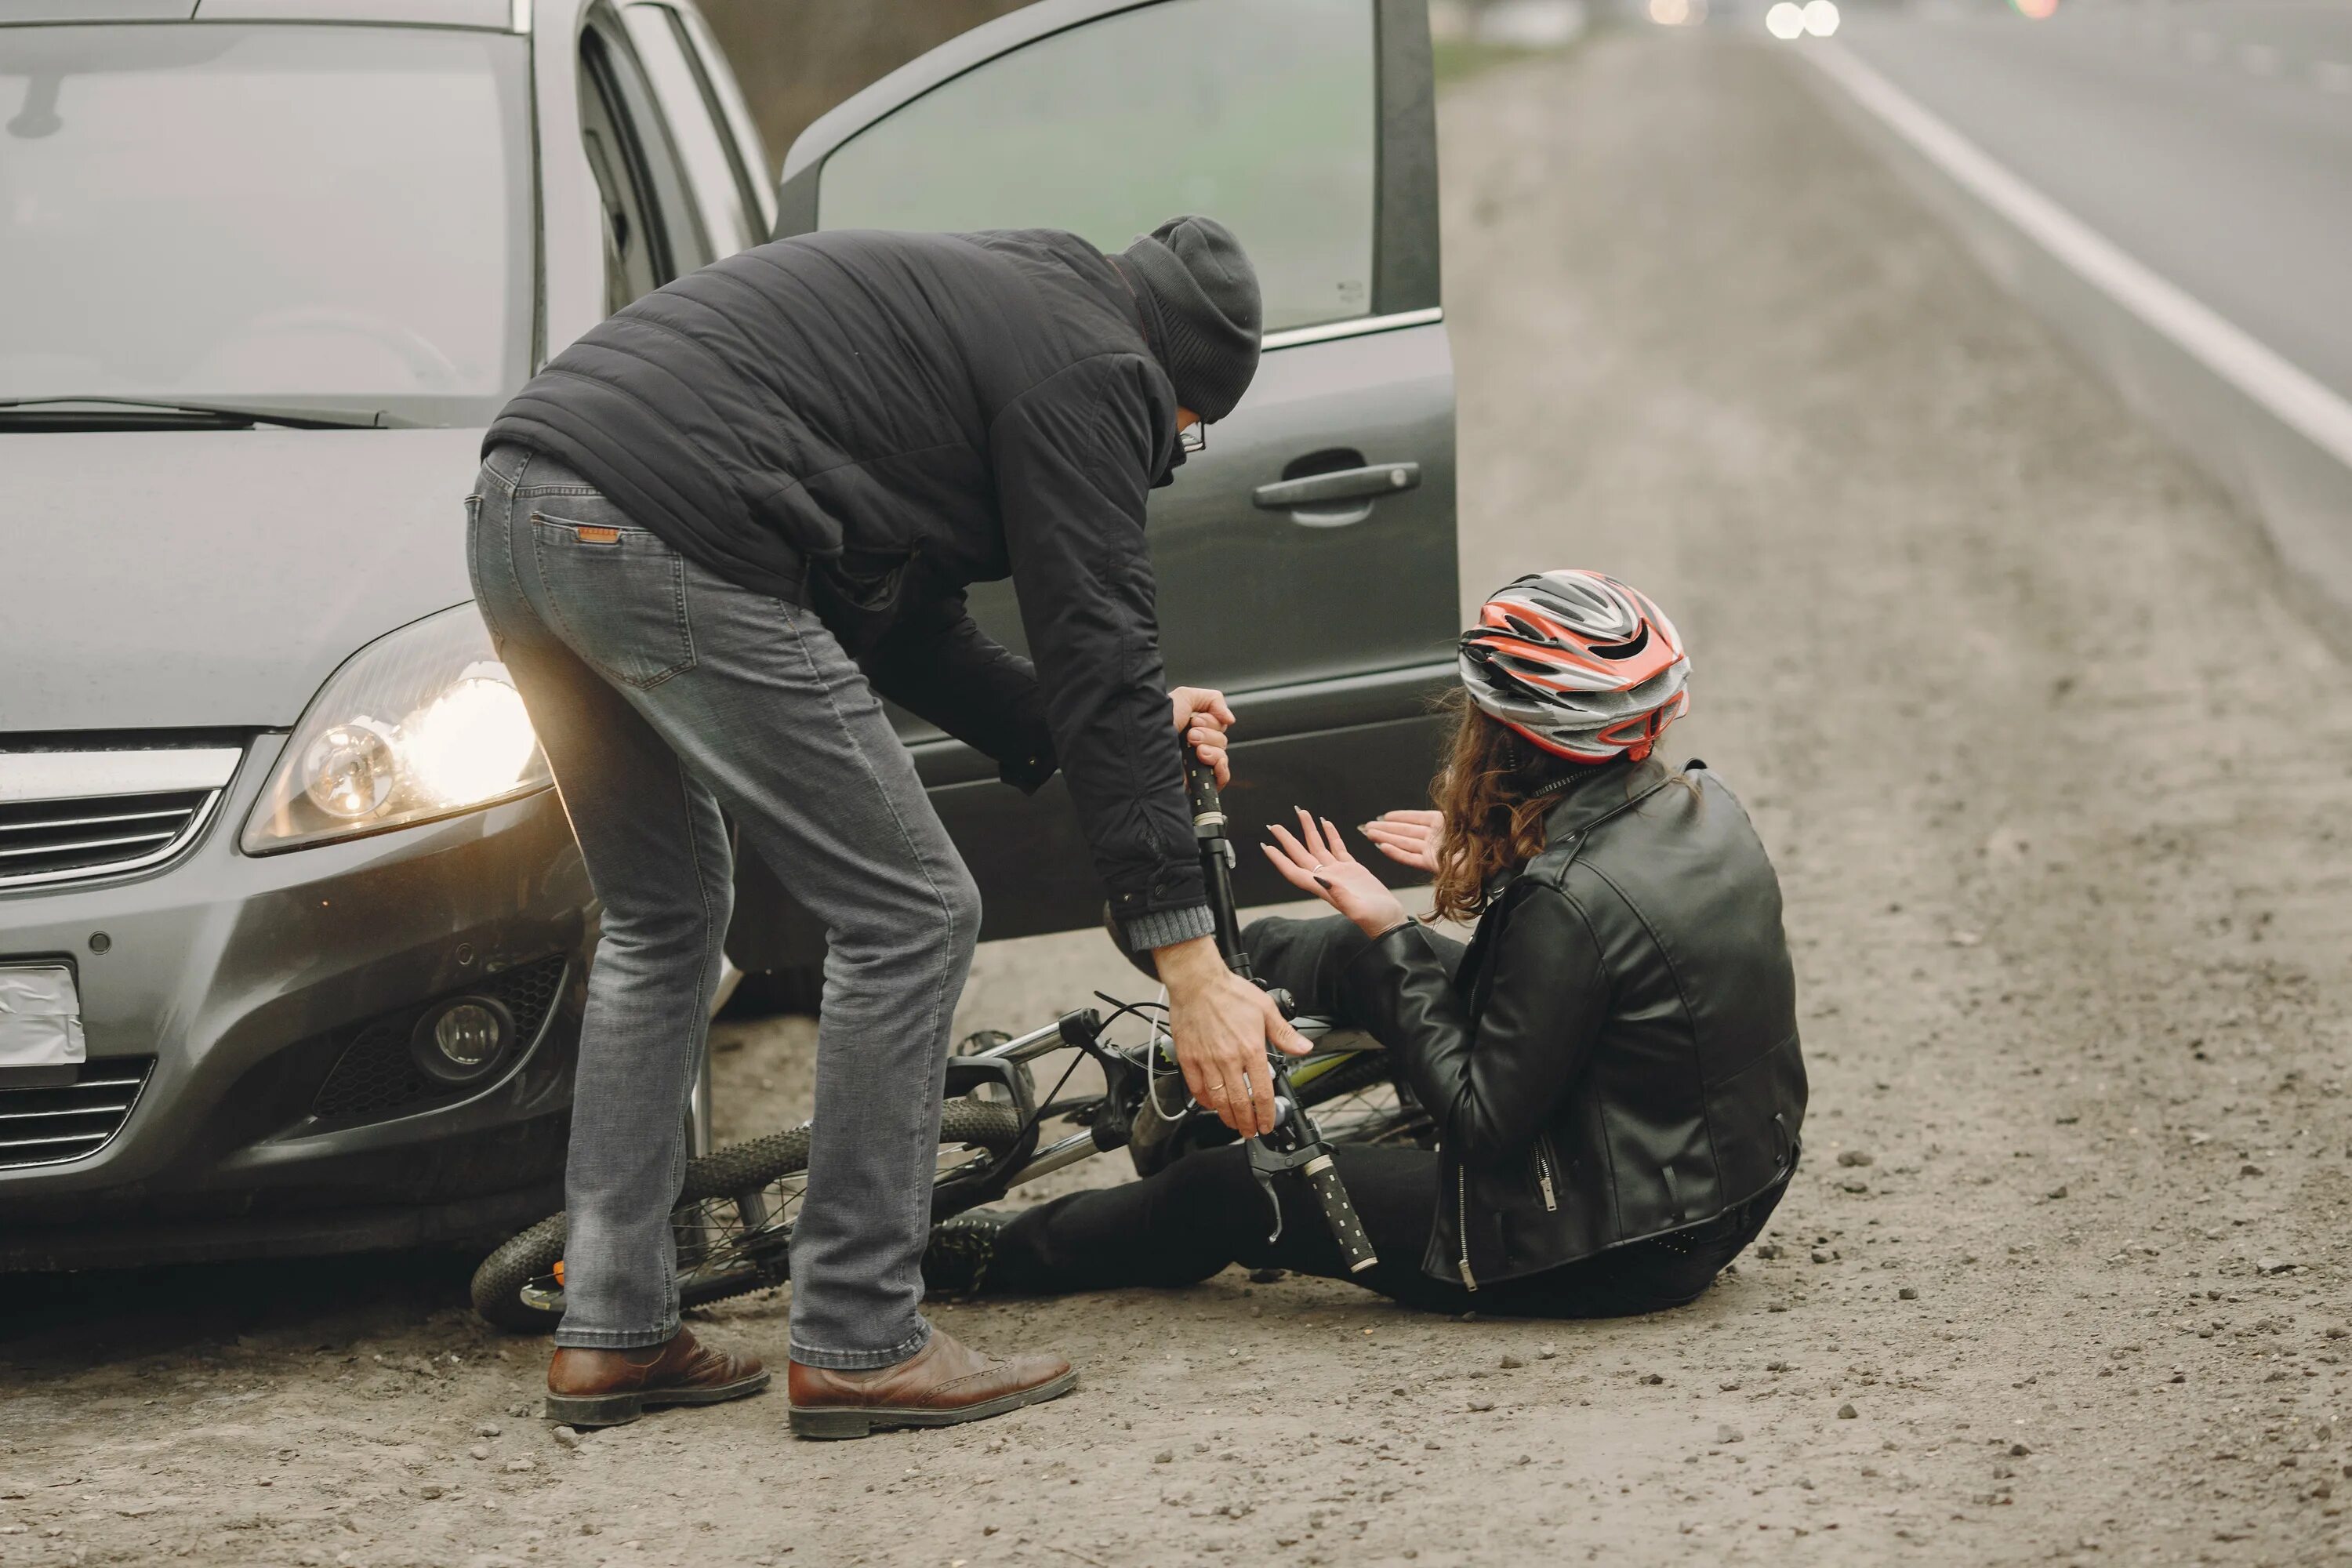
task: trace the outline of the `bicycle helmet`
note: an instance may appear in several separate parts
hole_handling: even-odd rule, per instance
[[[1664,728],[1688,710],[1688,663],[1678,633],[1651,599],[1599,571],[1562,569],[1518,577],[1486,599],[1475,626],[1460,637],[1459,671],[1466,691],[1481,710],[1549,753],[1584,763],[1646,758]]]

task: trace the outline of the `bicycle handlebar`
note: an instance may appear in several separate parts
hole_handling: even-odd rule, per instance
[[[1306,1179],[1350,1274],[1371,1268],[1378,1260],[1328,1148],[1289,1089],[1286,1067],[1279,1052],[1268,1049],[1269,1067],[1279,1102],[1287,1102],[1288,1111],[1272,1132],[1250,1139],[1252,1172],[1275,1205],[1275,1238],[1280,1234],[1281,1209],[1271,1183],[1275,1172],[1295,1170]],[[1181,744],[1185,782],[1204,875],[1205,889],[1221,955],[1235,973],[1257,984],[1241,941],[1232,884],[1234,857],[1214,772],[1202,765],[1190,744]],[[1286,1018],[1292,1010],[1286,999],[1283,1009]]]

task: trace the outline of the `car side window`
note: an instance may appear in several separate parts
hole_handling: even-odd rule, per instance
[[[622,36],[604,26],[591,25],[581,35],[580,90],[583,146],[604,208],[605,303],[608,313],[710,259],[709,247],[667,132],[636,57]]]
[[[818,180],[818,226],[946,230],[1031,226],[1071,228],[1104,249],[1118,249],[1167,217],[1192,211],[1225,222],[1247,248],[1261,276],[1267,331],[1345,320],[1369,312],[1373,264],[1378,123],[1374,0],[1165,0],[1054,33],[945,82],[862,132],[830,153]]]

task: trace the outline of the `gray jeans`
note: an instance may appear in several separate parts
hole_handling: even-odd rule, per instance
[[[749,846],[829,931],[808,1184],[792,1243],[791,1356],[837,1370],[888,1366],[921,1350],[930,1332],[919,1310],[949,1031],[980,925],[979,895],[868,682],[810,610],[731,585],[636,527],[591,485],[551,458],[509,445],[489,453],[468,510],[476,599],[539,731],[604,913],[580,1047],[567,1172],[566,1309],[559,1345],[629,1348],[665,1341],[679,1325],[670,1211],[682,1185],[684,1110],[704,1039],[731,906],[732,861],[722,805]]]

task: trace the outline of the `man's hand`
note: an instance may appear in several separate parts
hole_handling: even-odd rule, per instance
[[[1270,824],[1268,830],[1280,844],[1260,846],[1278,874],[1297,888],[1325,901],[1370,936],[1378,936],[1408,919],[1402,903],[1369,868],[1355,860],[1346,848],[1338,827],[1326,819],[1320,823],[1298,807],[1299,833],[1295,837],[1279,824]]]
[[[1226,752],[1225,733],[1235,720],[1223,694],[1214,689],[1177,687],[1170,692],[1174,723],[1185,743],[1191,746],[1201,763],[1210,767],[1221,790],[1230,782],[1230,767]]]
[[[1360,830],[1389,858],[1433,877],[1437,874],[1437,848],[1444,826],[1443,814],[1433,810],[1400,809],[1384,813],[1381,817],[1362,825]]]
[[[1170,1029],[1177,1058],[1193,1099],[1244,1137],[1270,1131],[1275,1126],[1272,1082],[1265,1055],[1269,1042],[1289,1055],[1304,1055],[1312,1047],[1282,1016],[1272,998],[1226,967],[1211,937],[1202,937],[1154,950],[1154,959],[1170,995]]]

